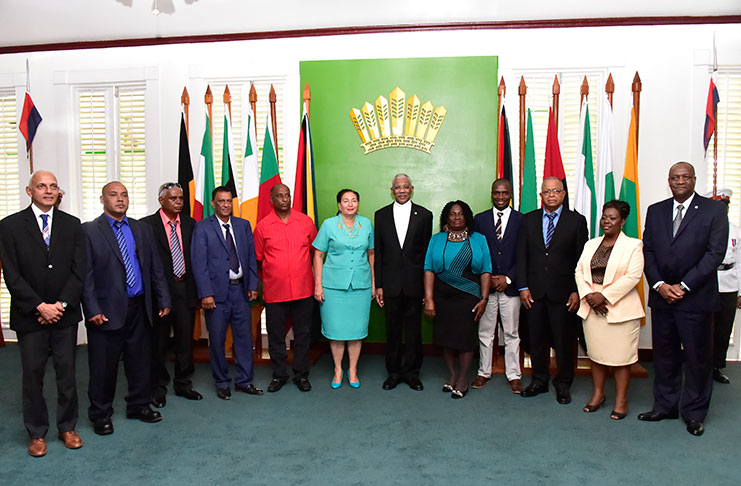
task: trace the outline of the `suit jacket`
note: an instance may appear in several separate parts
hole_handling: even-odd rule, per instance
[[[6,285],[11,295],[10,318],[10,328],[17,332],[29,332],[42,329],[37,320],[36,307],[41,303],[67,302],[67,307],[60,321],[52,325],[59,327],[76,326],[81,319],[80,301],[86,269],[86,259],[84,237],[79,219],[57,209],[53,211],[52,229],[49,249],[45,244],[33,211],[30,207],[0,220],[0,258],[2,262]]]
[[[412,203],[409,225],[407,231],[404,242],[404,248],[400,247],[394,220],[393,203],[376,211],[374,219],[375,227],[374,241],[375,251],[375,262],[374,266],[376,287],[383,289],[384,297],[393,297],[401,295],[402,291],[408,296],[424,296],[423,275],[425,254],[432,232],[432,213],[424,207]]]
[[[153,214],[142,218],[141,221],[150,224],[152,227],[157,246],[170,292],[171,296],[173,295],[173,287],[175,283],[175,277],[173,271],[173,265],[169,242],[165,228],[160,213],[160,209]],[[184,257],[186,273],[184,275],[186,290],[186,298],[188,307],[195,308],[198,300],[192,271],[191,258],[191,241],[196,221],[186,214],[180,213],[180,224],[182,236],[183,257]]]
[[[495,223],[492,210],[490,209],[474,216],[474,229],[486,237],[492,261],[492,275],[504,275],[510,278],[512,283],[504,290],[505,294],[509,296],[516,296],[520,294],[516,285],[516,261],[518,234],[523,214],[513,209],[511,211],[504,234],[501,240],[497,239]]]
[[[567,302],[570,294],[577,291],[574,275],[575,268],[588,236],[588,232],[585,218],[578,213],[563,208],[554,232],[549,248],[545,247],[542,225],[543,209],[534,210],[524,215],[518,236],[517,260],[516,265],[517,289],[529,288],[533,299],[547,299],[553,302]]]
[[[86,319],[102,313],[108,318],[108,322],[94,328],[104,331],[112,331],[122,328],[125,324],[128,308],[128,298],[126,282],[126,271],[122,255],[114,233],[104,213],[94,220],[83,224],[87,242],[88,268],[82,298],[83,308]],[[127,218],[136,243],[136,254],[141,268],[147,320],[151,326],[155,300],[158,309],[171,308],[170,294],[165,279],[161,262],[157,252],[151,226],[131,218]],[[87,326],[95,326],[88,322]]]
[[[229,270],[228,253],[224,236],[221,227],[221,222],[216,215],[212,215],[206,219],[198,222],[195,226],[191,248],[192,269],[199,299],[212,296],[216,302],[225,302],[227,297],[229,284]],[[258,287],[258,278],[253,236],[249,221],[232,216],[230,230],[236,240],[236,248],[242,269],[244,279],[243,290],[246,299],[248,291],[255,291]]]
[[[672,198],[650,205],[647,212],[644,235],[645,274],[651,289],[649,296],[649,307],[666,310],[672,309],[694,312],[710,312],[716,310],[719,304],[717,277],[717,269],[724,257],[728,238],[728,222],[726,206],[722,203],[702,197],[695,193],[691,206],[687,208],[676,236],[672,238],[673,202]],[[653,287],[659,280],[671,284],[685,283],[691,289],[682,299],[673,304],[667,303]]]
[[[643,242],[639,239],[627,237],[622,231],[618,236],[611,253],[605,271],[604,278],[600,292],[606,299],[608,312],[606,317],[608,323],[618,323],[641,318],[645,316],[644,307],[636,288],[642,277],[644,265],[643,248]],[[594,285],[592,280],[591,261],[596,251],[605,237],[601,236],[590,240],[585,245],[576,268],[575,275],[579,296],[582,301],[577,313],[582,319],[586,319],[591,311],[591,307],[583,299],[588,294],[594,292]]]

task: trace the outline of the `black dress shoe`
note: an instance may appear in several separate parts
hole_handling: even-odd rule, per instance
[[[131,410],[127,410],[126,413],[127,418],[132,419],[137,419],[143,422],[148,423],[153,423],[161,421],[162,419],[160,412],[152,410],[149,406],[143,408]]]
[[[285,383],[285,381],[277,378],[273,378],[268,387],[267,391],[271,393],[279,391],[283,386]]]
[[[713,380],[719,383],[725,384],[729,384],[730,383],[730,379],[718,368],[714,368],[713,370],[712,377],[713,375]]]
[[[543,384],[537,383],[532,383],[526,387],[520,394],[523,397],[531,397],[536,396],[540,394],[548,392],[548,386]]]
[[[390,375],[383,383],[382,388],[385,390],[389,390],[394,389],[397,385],[401,383],[402,381],[401,377],[400,377],[396,375]]]
[[[704,432],[704,427],[702,421],[690,420],[687,423],[687,431],[691,434],[695,436],[701,436]]]
[[[640,413],[637,418],[642,421],[657,422],[666,419],[678,419],[678,412],[671,412],[669,413],[652,410],[651,411]]]
[[[218,388],[216,389],[216,393],[217,397],[223,400],[230,400],[231,398],[231,391],[229,387],[226,387],[222,388]]]
[[[94,432],[99,435],[111,435],[114,431],[112,421],[109,417],[104,419],[100,419],[93,421]]]
[[[184,389],[180,390],[176,390],[175,393],[178,396],[183,397],[189,400],[200,400],[204,397],[197,391],[191,387],[191,388]]]
[[[295,380],[295,383],[299,390],[303,392],[307,392],[311,390],[311,385],[308,379],[304,377]]]
[[[557,388],[556,393],[556,399],[559,404],[569,404],[571,401],[571,395],[569,390],[558,390]]]
[[[151,398],[150,402],[154,407],[159,408],[163,408],[166,404],[166,396],[164,395],[153,395]]]
[[[421,381],[418,377],[407,378],[407,383],[412,390],[419,391],[423,391],[424,387]]]
[[[259,396],[264,394],[263,390],[253,385],[255,384],[250,384],[245,387],[235,385],[235,391],[245,393],[250,395],[254,395]]]

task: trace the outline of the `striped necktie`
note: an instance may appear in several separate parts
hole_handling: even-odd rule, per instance
[[[122,229],[123,221],[114,221],[116,239],[121,252],[125,267],[126,275],[126,283],[128,287],[134,287],[136,281],[133,267],[123,233]]]
[[[548,224],[546,230],[546,235],[545,244],[546,248],[548,248],[552,239],[555,229],[554,220],[557,214],[558,213],[547,213],[546,216],[548,219]]]
[[[185,265],[182,251],[176,229],[177,223],[172,221],[168,222],[171,228],[170,237],[170,244],[173,268],[173,273],[177,278],[181,278],[185,272]]]
[[[502,220],[503,212],[497,212],[498,218],[496,224],[495,230],[497,239],[500,240],[502,239]]]
[[[48,223],[49,214],[41,214],[40,216],[42,219],[42,236],[47,248],[50,246],[50,227]]]
[[[230,229],[230,225],[228,223],[222,225],[226,231],[225,237],[227,250],[228,252],[229,267],[235,274],[239,273],[240,264],[238,256],[234,242],[231,235]]]
[[[682,214],[684,207],[681,203],[677,207],[677,213],[673,221],[673,228],[672,232],[674,238],[675,237],[682,222],[683,217]]]

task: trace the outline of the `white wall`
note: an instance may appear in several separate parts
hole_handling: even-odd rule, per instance
[[[203,133],[203,78],[287,76],[286,92],[296,97],[286,99],[285,155],[288,182],[292,182],[300,112],[299,60],[498,55],[502,72],[524,68],[556,69],[605,67],[611,69],[617,85],[615,99],[616,153],[623,155],[631,100],[630,86],[634,73],[639,71],[643,84],[641,100],[639,151],[639,179],[642,214],[647,206],[670,195],[665,182],[669,165],[678,160],[690,160],[697,168],[699,192],[706,187],[701,135],[713,33],[717,35],[719,64],[741,66],[741,29],[738,25],[696,26],[628,27],[407,33],[176,45],[4,55],[0,57],[0,86],[23,85],[26,58],[31,64],[31,94],[44,119],[34,144],[35,166],[54,171],[70,196],[79,192],[72,160],[72,97],[69,83],[141,76],[156,88],[154,136],[158,143],[149,144],[151,210],[156,206],[156,187],[160,181],[176,179],[180,97],[184,84],[191,93],[191,134]],[[642,333],[640,347],[650,347],[649,325]],[[199,137],[191,135],[191,154],[199,154]],[[79,203],[73,196],[67,204],[72,213],[79,211]]]

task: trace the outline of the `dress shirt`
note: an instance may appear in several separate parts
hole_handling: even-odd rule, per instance
[[[501,212],[502,214],[501,232],[502,238],[505,234],[507,225],[511,212],[512,207],[508,206],[504,209],[500,210],[495,207],[492,208],[492,214],[494,223],[494,227],[496,230],[496,226],[498,218],[498,213]],[[554,218],[554,226],[556,221],[559,218]]]
[[[726,265],[733,264],[733,267],[726,270],[718,270],[717,274],[718,278],[719,292],[725,293],[736,292],[740,289],[741,277],[741,259],[739,259],[739,246],[741,243],[739,240],[739,227],[733,224],[729,223],[729,236],[727,250],[722,263]]]
[[[168,243],[170,247],[170,251],[172,252],[171,239],[171,225],[169,224],[171,221],[161,208],[159,211],[165,230]],[[180,215],[178,213],[174,221],[176,224],[176,231],[180,245],[181,253],[184,253],[182,234],[180,219]]]
[[[234,234],[234,228],[231,217],[229,219],[227,222],[223,222],[220,218],[216,217],[218,222],[225,242],[226,242],[226,228],[223,226],[228,223],[231,237],[238,255],[238,248]],[[236,273],[230,269],[229,271],[229,275],[232,280],[241,278],[243,275],[243,271],[242,266],[240,261],[240,266],[238,272]]]
[[[399,240],[400,247],[403,248],[410,220],[412,207],[411,200],[403,204],[399,204],[395,200],[392,207],[394,220],[397,236]]]
[[[548,212],[547,212],[544,207],[542,217],[542,223],[543,241],[546,241],[547,230],[549,219],[547,216]],[[557,214],[553,220],[554,229],[557,225],[561,214],[563,210],[563,204],[556,209],[557,210],[553,213]]]
[[[136,242],[129,224],[127,217],[123,217],[121,229],[134,273],[135,279],[135,284],[131,287],[127,287],[127,293],[129,298],[137,297],[144,294],[142,270],[139,263]],[[116,237],[116,229],[114,225],[117,221],[106,214],[105,216],[113,232],[114,240]]]
[[[53,207],[46,213],[44,212],[34,204],[31,204],[31,207],[40,231],[43,233],[43,220],[40,216],[44,214],[48,215],[48,224],[51,235],[54,208]]]
[[[287,302],[311,297],[314,293],[314,278],[311,259],[312,243],[317,234],[317,230],[311,218],[300,212],[291,210],[287,221],[283,222],[273,210],[257,224],[254,234],[256,258],[261,264],[263,287],[263,298],[266,303]]]

